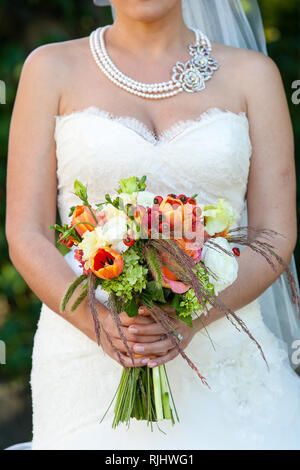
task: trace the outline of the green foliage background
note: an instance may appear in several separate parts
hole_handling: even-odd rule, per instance
[[[66,40],[86,36],[99,25],[105,24],[111,21],[109,8],[95,8],[91,0],[0,0],[0,79],[5,81],[7,89],[7,105],[0,105],[0,326],[0,339],[5,341],[7,349],[7,365],[0,365],[0,449],[14,442],[31,439],[30,397],[28,384],[31,362],[32,341],[39,315],[40,303],[28,288],[21,277],[10,263],[5,236],[5,184],[8,134],[11,113],[22,65],[27,55],[35,48],[46,43]],[[300,139],[300,106],[293,105],[291,100],[292,90],[292,82],[300,78],[300,31],[299,27],[300,13],[300,0],[260,0],[270,55],[278,65],[282,74],[290,107],[295,133],[297,174],[299,175]],[[298,244],[295,254],[297,265],[300,266],[300,248]]]

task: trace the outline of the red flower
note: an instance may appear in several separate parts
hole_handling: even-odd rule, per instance
[[[107,280],[117,277],[122,273],[124,265],[122,255],[110,248],[99,248],[90,260],[91,269],[97,277]]]

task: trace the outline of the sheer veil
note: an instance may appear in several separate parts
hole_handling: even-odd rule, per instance
[[[212,40],[236,47],[253,49],[267,54],[267,49],[262,20],[257,0],[182,0],[182,9],[185,22],[190,27],[196,27],[202,30]],[[295,340],[300,340],[300,323],[297,310],[292,301],[286,275],[284,272],[259,298],[262,313],[265,323],[276,336],[285,343],[291,359],[293,351],[293,344]],[[290,264],[290,268],[296,280],[299,290],[299,285],[294,256],[293,254]],[[246,204],[239,224],[247,226],[247,209]],[[99,6],[111,5],[108,0],[94,0],[95,4]],[[112,6],[112,12],[114,17],[114,10]]]

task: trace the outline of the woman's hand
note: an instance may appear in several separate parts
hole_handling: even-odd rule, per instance
[[[172,340],[166,336],[166,332],[160,324],[156,322],[147,324],[143,323],[139,324],[138,321],[142,315],[139,315],[130,320],[133,320],[127,329],[135,335],[136,340],[132,347],[133,352],[147,357],[156,356],[150,359],[145,363],[150,367],[154,367],[165,363],[175,358],[179,353]],[[193,329],[177,317],[173,308],[169,306],[166,306],[161,308],[167,313],[171,320],[172,326],[176,332],[182,336],[182,340],[179,342],[180,348],[184,350],[188,345],[197,331],[199,331],[198,323]],[[144,341],[144,338],[153,338],[154,335],[159,336],[159,339],[148,341]],[[139,308],[139,313],[148,311],[147,307],[143,306]]]
[[[100,336],[102,349],[122,366],[131,367],[138,367],[146,365],[150,358],[149,356],[137,354],[142,357],[136,357],[133,351],[134,364],[129,356],[124,342],[120,336],[119,331],[115,323],[109,310],[103,305],[98,304],[97,309],[100,321],[103,327]],[[150,316],[139,315],[135,317],[131,318],[124,312],[118,315],[121,322],[121,329],[127,341],[128,346],[132,351],[134,344],[141,342],[146,343],[159,341],[162,335],[161,330]],[[86,304],[74,315],[72,323],[93,341],[97,342],[97,337],[95,332],[94,323],[89,307]],[[138,328],[140,332],[137,336],[134,331]],[[142,332],[143,327],[145,328],[145,336]],[[121,363],[120,356],[123,361]],[[109,336],[110,340],[106,337]]]

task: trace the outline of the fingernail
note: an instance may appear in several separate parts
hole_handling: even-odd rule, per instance
[[[148,364],[148,367],[156,367],[157,365],[157,363],[155,362],[150,361]]]
[[[136,334],[134,333],[138,333],[138,330],[134,327],[130,327],[129,330],[130,328],[130,332]]]
[[[134,348],[135,351],[138,352],[143,352],[144,350],[144,346],[139,345],[135,345]]]
[[[143,363],[141,364],[147,364],[150,359],[151,358],[145,358],[144,359],[143,358],[141,362]]]

